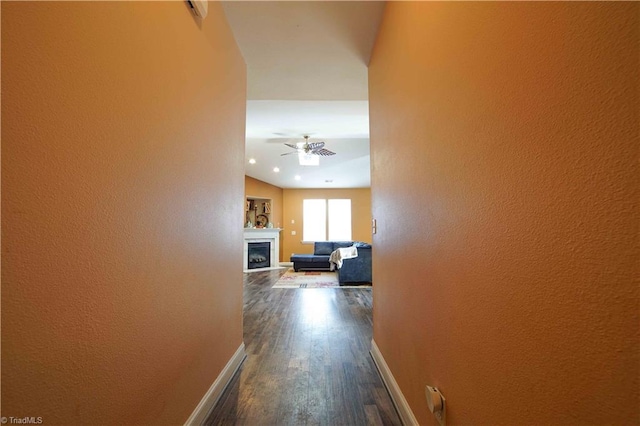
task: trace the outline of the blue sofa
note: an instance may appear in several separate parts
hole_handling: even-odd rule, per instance
[[[341,268],[337,270],[338,278],[340,285],[351,283],[372,283],[372,277],[371,254],[372,249],[371,245],[366,243],[350,241],[332,241],[328,242],[314,242],[314,254],[293,254],[290,259],[296,272],[303,270],[330,270],[330,266],[329,257],[334,250],[345,247],[356,246],[358,253],[357,257],[343,260]]]

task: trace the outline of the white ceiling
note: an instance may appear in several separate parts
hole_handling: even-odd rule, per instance
[[[354,2],[348,1],[232,1],[221,3],[247,65],[248,79],[246,170],[247,175],[283,188],[342,188],[370,186],[369,136],[367,81],[367,66],[384,7],[383,1]],[[337,152],[333,157],[320,157],[320,166],[299,166],[296,155],[280,156],[292,150],[282,143],[303,142],[303,135],[311,135],[310,141],[324,141],[327,149]],[[249,165],[249,158],[254,158],[257,164]],[[280,168],[279,174],[272,171],[275,166]],[[297,174],[301,180],[293,179]]]

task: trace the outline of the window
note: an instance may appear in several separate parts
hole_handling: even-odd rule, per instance
[[[303,199],[303,241],[347,241],[351,240],[351,199]]]
[[[328,199],[328,241],[346,241],[351,240],[351,199]]]
[[[326,200],[322,199],[303,199],[303,241],[326,241]]]

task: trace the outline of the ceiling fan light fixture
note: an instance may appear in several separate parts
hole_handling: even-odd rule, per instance
[[[325,142],[309,142],[309,135],[304,135],[305,143],[297,143],[294,145],[290,143],[284,143],[284,145],[294,149],[295,151],[281,154],[281,156],[291,155],[292,154],[299,153],[299,161],[300,165],[319,165],[319,159],[310,160],[311,156],[317,157],[320,156],[332,156],[336,153],[325,148]]]
[[[299,164],[303,166],[319,166],[319,156],[311,154],[308,154],[301,152],[299,153],[298,154]]]

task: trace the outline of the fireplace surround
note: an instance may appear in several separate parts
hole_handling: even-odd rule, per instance
[[[243,272],[254,272],[262,270],[266,270],[275,268],[279,268],[279,249],[280,233],[281,229],[275,228],[264,228],[260,229],[256,228],[244,228]],[[253,244],[258,243],[269,243],[269,259],[268,264],[264,263],[259,267],[254,266],[250,268],[249,255],[249,243]]]

